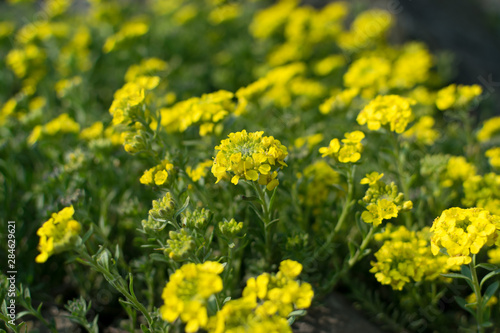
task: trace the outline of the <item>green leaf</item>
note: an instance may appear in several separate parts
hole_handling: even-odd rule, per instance
[[[460,307],[470,313],[474,315],[475,315],[475,311],[467,307],[467,303],[464,298],[459,297],[455,297],[455,300]]]
[[[348,241],[348,246],[350,254],[350,258],[353,258],[356,251],[357,245],[352,242],[353,241]]]
[[[298,310],[296,310],[290,313],[289,316],[304,316],[306,313],[306,311],[302,309]]]
[[[89,229],[82,238],[82,243],[85,243],[90,237],[93,233],[93,224],[91,224]]]
[[[476,268],[479,267],[483,268],[487,270],[492,271],[499,269],[500,269],[500,267],[499,266],[487,263],[483,263],[476,265]]]
[[[472,282],[472,277],[471,272],[469,267],[465,265],[462,265],[461,268],[461,272],[464,276],[468,277]]]
[[[482,287],[485,282],[492,277],[496,275],[500,274],[500,269],[493,271],[488,274],[485,276],[483,278],[480,284],[480,287]]]
[[[151,333],[151,332],[147,327],[146,325],[142,324],[141,323],[140,327],[143,333]]]
[[[190,197],[188,196],[185,201],[182,207],[176,212],[174,216],[174,220],[183,212],[186,210],[189,205],[190,199]]]
[[[482,300],[482,304],[483,308],[485,307],[487,303],[495,293],[500,285],[500,281],[496,281],[490,285],[486,290]]]
[[[469,281],[472,282],[472,280],[468,277],[462,274],[456,273],[448,273],[446,274],[441,274],[441,276],[451,278],[464,279]]]

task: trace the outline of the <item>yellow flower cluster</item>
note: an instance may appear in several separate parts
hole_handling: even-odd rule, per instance
[[[433,128],[435,121],[432,116],[423,116],[410,128],[403,133],[404,138],[412,138],[418,142],[425,145],[433,145],[435,141],[440,137],[439,132]]]
[[[373,10],[368,10],[358,15],[352,23],[349,31],[342,33],[339,37],[338,44],[344,49],[350,51],[355,51],[361,49],[365,49],[374,46],[384,39],[386,33],[393,23],[393,17],[389,12],[382,10],[375,9]]]
[[[163,160],[160,164],[154,167],[147,170],[143,174],[140,179],[140,183],[147,185],[158,185],[158,186],[166,184],[169,176],[169,172],[174,169],[174,165],[167,160]]]
[[[200,124],[199,135],[204,136],[213,132],[215,125],[225,118],[229,114],[234,111],[234,104],[232,100],[234,93],[224,90],[220,90],[216,92],[208,94],[204,94],[200,97],[194,97],[177,103],[171,107],[160,109],[161,117],[161,125],[169,132],[184,132],[191,126]],[[156,124],[154,121],[150,127],[156,128]]]
[[[298,4],[300,2],[297,0],[279,0],[276,4],[258,12],[255,16],[253,21],[250,26],[250,30],[253,36],[260,39],[267,39],[285,23],[288,17]]]
[[[297,282],[296,277],[302,272],[302,264],[291,260],[283,260],[280,265],[279,271],[276,275],[265,273],[255,278],[250,278],[243,292],[242,298],[227,302],[215,316],[210,318],[208,326],[208,333],[219,333],[226,332],[230,333],[245,332],[291,332],[286,319],[291,312],[297,309],[304,309],[310,306],[314,293],[310,284]]]
[[[476,175],[476,167],[472,164],[468,162],[465,157],[461,156],[451,156],[448,160],[445,173],[441,176],[442,180],[441,182],[441,186],[446,187],[450,187],[454,184],[458,183],[462,183],[466,181],[470,178]]]
[[[90,126],[84,129],[82,129],[79,135],[80,138],[88,141],[97,139],[101,137],[104,131],[104,126],[102,122],[98,121],[97,121]]]
[[[167,192],[161,199],[155,200],[152,203],[153,208],[148,211],[148,220],[142,220],[142,225],[144,230],[160,230],[165,226],[167,221],[170,221],[174,214],[175,210],[175,203],[170,192]]]
[[[321,160],[315,162],[304,169],[303,176],[309,181],[307,184],[305,196],[299,196],[299,200],[303,201],[307,206],[319,206],[324,203],[332,189],[332,185],[338,184],[340,179],[339,173],[335,172],[325,161]]]
[[[184,265],[172,274],[162,293],[162,297],[165,303],[159,310],[163,319],[171,323],[175,322],[179,317],[186,325],[185,332],[197,332],[200,328],[205,329],[208,323],[207,304],[209,298],[223,289],[223,284],[220,275],[224,268],[222,264],[215,262],[208,261],[201,264],[188,263]]]
[[[127,124],[136,119],[140,114],[140,107],[144,102],[146,97],[145,92],[153,89],[157,87],[160,81],[159,76],[139,76],[134,81],[128,82],[121,88],[116,91],[114,95],[114,99],[110,107],[109,111],[113,118],[113,124]]]
[[[41,253],[36,257],[35,261],[38,263],[44,263],[51,255],[62,252],[74,246],[77,241],[81,227],[80,223],[73,219],[74,211],[73,205],[63,209],[57,213],[53,213],[50,219],[47,221],[38,229],[37,234],[40,238],[38,249]]]
[[[397,133],[402,133],[405,131],[406,127],[413,117],[411,106],[416,103],[414,100],[396,95],[387,95],[383,96],[379,95],[366,106],[359,114],[356,121],[361,125],[367,124],[369,130],[378,130],[381,126],[390,125],[390,130]]]
[[[360,159],[363,146],[361,143],[365,136],[363,132],[359,131],[354,131],[349,133],[345,133],[345,138],[341,140],[342,146],[337,138],[331,140],[329,146],[320,148],[319,151],[322,155],[322,157],[329,156],[333,156],[338,159],[339,162],[344,163],[355,163]]]
[[[215,158],[211,171],[217,179],[216,184],[222,179],[227,177],[228,173],[232,173],[233,175],[231,182],[236,185],[240,179],[251,181],[258,181],[259,184],[266,185],[268,190],[274,189],[279,183],[277,177],[278,173],[278,169],[287,166],[284,160],[288,154],[287,148],[271,136],[263,136],[263,131],[248,133],[244,129],[243,131],[229,134],[228,139],[222,140],[221,144],[215,147],[218,152]]]
[[[335,93],[329,98],[322,103],[319,107],[320,112],[323,114],[327,114],[333,111],[343,110],[349,107],[354,98],[358,96],[359,92],[359,88],[351,88],[342,90]]]
[[[477,97],[481,95],[482,91],[481,86],[477,85],[472,85],[470,86],[452,84],[438,91],[436,99],[436,105],[439,110],[456,109],[460,109],[470,107],[471,103],[475,101]]]
[[[168,69],[168,64],[164,61],[158,58],[148,58],[144,59],[138,64],[131,65],[128,69],[125,75],[125,82],[133,82],[138,78],[142,76],[151,76],[159,72],[164,71]]]
[[[333,72],[335,70],[341,68],[345,65],[346,61],[346,58],[342,55],[332,55],[322,59],[314,64],[314,68],[313,69],[315,73],[316,74],[320,76],[326,76]]]
[[[39,125],[35,126],[32,132],[28,138],[28,142],[31,146],[36,142],[43,136],[53,136],[59,133],[78,133],[80,130],[80,125],[71,118],[67,113],[64,113],[44,125]]]
[[[262,97],[263,104],[271,104],[282,107],[290,106],[292,102],[292,95],[322,95],[324,91],[323,87],[319,87],[317,82],[309,80],[305,80],[302,75],[306,72],[306,65],[301,62],[296,62],[290,64],[274,68],[261,78],[247,86],[237,90],[236,95],[238,99],[238,105],[235,114],[243,114],[249,102],[249,101],[258,97]],[[305,85],[309,87],[301,92]]]
[[[29,73],[39,70],[39,68],[43,63],[46,57],[45,53],[42,49],[37,46],[33,44],[28,44],[19,48],[13,48],[6,56],[5,60],[7,65],[15,74],[19,78],[24,78]]]
[[[142,19],[132,19],[124,24],[119,31],[115,34],[107,38],[103,47],[103,52],[108,53],[114,50],[119,46],[127,41],[145,35],[149,29],[149,25]]]
[[[490,149],[485,152],[485,156],[489,158],[489,162],[492,167],[500,169],[500,147],[496,147]]]
[[[350,65],[348,70],[345,74],[343,79],[344,81],[344,85],[349,88],[359,88],[357,89],[369,88],[373,89],[377,92],[386,90],[387,81],[391,71],[391,65],[389,61],[381,57],[364,57],[355,61]]]
[[[79,26],[76,30],[71,40],[62,48],[57,61],[57,70],[64,77],[68,77],[75,73],[80,73],[89,70],[92,66],[91,58],[90,55],[91,53],[89,49],[91,44],[91,33],[89,28],[85,26]]]
[[[483,126],[479,132],[477,134],[477,139],[481,142],[485,142],[489,140],[495,136],[496,135],[500,134],[500,116],[498,117],[494,117],[484,121]]]
[[[320,143],[323,139],[324,138],[323,134],[320,133],[314,134],[303,137],[300,137],[294,140],[294,147],[298,149],[303,147],[306,146],[308,151],[311,151],[313,147]]]
[[[213,165],[213,161],[211,160],[205,160],[205,161],[198,163],[196,167],[192,169],[191,165],[186,168],[186,172],[191,179],[195,182],[199,181],[202,178],[206,177],[209,168]]]
[[[392,71],[388,84],[390,87],[406,89],[413,88],[416,84],[426,82],[429,77],[429,71],[433,64],[431,55],[423,43],[412,42],[405,45],[401,51],[401,53],[393,64]]]
[[[488,262],[495,265],[499,265],[500,267],[500,242],[498,239],[497,242],[497,248],[492,249],[487,252],[489,258]],[[499,238],[500,240],[500,237]]]
[[[441,248],[445,248],[449,257],[447,262],[451,265],[458,265],[469,264],[471,261],[471,254],[477,254],[484,245],[492,245],[500,235],[500,217],[489,212],[481,208],[473,208],[465,209],[454,207],[442,212],[441,216],[435,219],[430,230],[433,233],[431,241],[431,249],[434,256],[439,253]]]
[[[68,95],[70,91],[81,85],[82,81],[82,80],[81,76],[76,76],[66,79],[59,80],[54,86],[57,96],[62,99]]]
[[[399,192],[397,187],[393,182],[388,185],[381,181],[384,173],[380,174],[377,172],[372,172],[371,174],[367,174],[366,177],[361,180],[360,184],[368,184],[369,188],[360,203],[365,205],[367,210],[362,213],[361,217],[365,223],[372,223],[374,227],[375,227],[381,224],[383,220],[387,220],[398,216],[399,211],[412,209],[413,205],[411,201],[403,201],[403,193]]]
[[[376,261],[371,262],[372,267],[370,272],[374,273],[377,280],[382,284],[389,285],[395,290],[402,290],[405,284],[415,281],[416,282],[424,280],[431,281],[439,278],[441,274],[447,273],[452,267],[447,264],[448,258],[443,254],[433,255],[429,246],[430,240],[430,235],[428,227],[418,232],[410,231],[403,226],[396,228],[388,224],[384,233],[375,235],[376,241],[384,241],[383,245],[375,254]]]
[[[465,196],[462,201],[465,206],[470,207],[478,207],[486,209],[493,214],[500,215],[500,175],[493,173],[488,173],[483,176],[477,175],[468,178],[463,185]]]
[[[179,231],[169,231],[169,238],[166,243],[164,250],[165,255],[168,255],[172,260],[177,261],[181,261],[187,258],[195,246],[195,242],[193,237],[186,229],[182,229]]]

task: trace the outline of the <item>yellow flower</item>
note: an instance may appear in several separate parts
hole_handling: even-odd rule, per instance
[[[432,116],[423,116],[409,129],[404,132],[403,136],[407,138],[414,138],[418,142],[427,145],[432,145],[439,137],[439,132],[432,128],[436,122]]]
[[[365,136],[363,132],[359,131],[345,133],[345,137],[342,141],[342,146],[338,139],[331,140],[329,146],[320,148],[319,151],[322,155],[322,157],[329,156],[335,156],[339,162],[344,163],[355,163],[360,159],[363,146],[361,143]]]
[[[222,141],[220,145],[215,147],[218,152],[215,158],[212,168],[212,172],[217,179],[216,184],[229,173],[233,174],[231,182],[236,185],[242,179],[252,181],[258,181],[270,190],[278,184],[277,175],[277,170],[286,166],[284,160],[288,153],[286,147],[272,137],[263,137],[263,131],[248,133],[244,129],[243,131],[229,134],[229,138]]]
[[[186,323],[185,332],[194,332],[206,328],[208,320],[207,309],[208,299],[214,294],[218,293],[223,289],[222,280],[219,275],[224,269],[222,264],[208,261],[202,264],[189,263],[184,265],[172,274],[162,293],[162,297],[165,303],[160,309],[161,316],[165,320],[172,323],[180,317],[181,321]]]
[[[379,95],[366,106],[359,114],[356,121],[361,125],[367,124],[369,130],[378,130],[381,126],[390,125],[390,130],[397,133],[403,133],[405,130],[407,125],[412,119],[413,115],[411,105],[416,103],[414,100],[396,95],[389,95],[383,96]]]
[[[492,249],[487,252],[488,256],[489,257],[488,262],[495,265],[500,265],[500,247],[498,247],[493,249]],[[498,239],[497,242],[498,244]],[[500,237],[499,238],[500,240]]]
[[[485,156],[489,158],[489,162],[492,167],[496,168],[500,168],[500,147],[496,147],[490,149],[485,152]]]
[[[343,110],[349,106],[354,98],[358,95],[360,89],[356,88],[349,88],[351,89],[346,89],[334,94],[329,98],[322,103],[319,107],[320,112],[323,114],[327,114],[333,111]]]
[[[81,131],[79,136],[81,139],[88,140],[94,140],[101,137],[103,133],[103,127],[104,129],[103,123],[98,121],[98,122],[93,123],[90,127],[86,128]]]
[[[360,184],[364,184],[375,185],[384,175],[383,173],[379,174],[378,172],[372,172],[371,174],[367,174],[365,178],[363,178],[360,182]]]
[[[174,169],[174,165],[167,160],[163,160],[160,164],[150,169],[146,170],[140,179],[140,183],[147,185],[163,185],[166,183],[169,176],[169,171]]]
[[[382,284],[389,285],[395,290],[402,290],[404,285],[413,281],[417,282],[423,280],[431,281],[440,278],[440,275],[446,273],[455,267],[448,265],[446,256],[440,253],[436,256],[433,255],[429,246],[430,237],[429,228],[425,228],[421,231],[416,232],[407,230],[403,225],[394,230],[393,226],[388,224],[384,233],[375,235],[376,240],[385,242],[382,246],[375,254],[376,261],[371,261],[372,268],[370,272],[374,273],[377,280]]]
[[[74,209],[72,205],[63,209],[57,213],[53,213],[50,219],[47,221],[38,229],[37,234],[40,238],[38,249],[41,253],[36,257],[35,261],[38,263],[44,263],[51,255],[62,252],[74,246],[78,239],[78,235],[81,229],[80,223],[73,219]]]
[[[465,196],[462,200],[463,204],[468,207],[478,207],[483,208],[496,215],[500,215],[500,175],[492,172],[484,175],[475,175],[469,176],[463,184],[463,188]]]
[[[477,85],[472,85],[470,86],[452,84],[438,91],[436,99],[436,106],[441,110],[445,110],[453,108],[467,108],[477,97],[481,95],[482,91],[481,86]]]
[[[477,254],[484,245],[492,245],[498,236],[500,228],[500,217],[495,215],[491,215],[488,211],[481,208],[472,208],[468,209],[456,208],[452,208],[444,211],[439,217],[435,219],[430,230],[433,233],[431,241],[431,250],[435,256],[439,253],[440,248],[444,248],[449,256],[448,263],[455,265],[469,264],[471,261],[471,254]]]
[[[349,88],[356,88],[360,89],[367,88],[373,88],[378,92],[385,88],[391,69],[389,61],[383,58],[377,57],[368,57],[364,58],[361,58],[353,62],[344,76],[344,85]]]
[[[479,132],[478,131],[477,137],[480,142],[485,142],[489,140],[496,135],[500,133],[500,116],[498,117],[494,117],[485,121],[484,120],[483,126]]]
[[[202,177],[206,177],[208,170],[208,168],[212,166],[213,162],[212,160],[206,160],[204,161],[199,163],[194,169],[190,166],[186,167],[186,172],[191,179],[195,182],[199,181]]]

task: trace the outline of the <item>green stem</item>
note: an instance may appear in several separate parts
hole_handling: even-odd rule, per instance
[[[342,212],[336,225],[333,232],[333,238],[341,229],[346,220],[351,208],[354,204],[354,202],[352,199],[353,195],[354,183],[354,177],[356,165],[351,165],[351,167],[348,173],[347,174],[347,180],[348,186],[347,197]]]
[[[403,190],[403,195],[404,193],[405,200],[410,200],[410,191],[409,184],[406,173],[405,174],[402,158],[401,152],[399,144],[397,135],[394,133],[392,133],[392,142],[397,156],[395,157],[399,183],[400,183]],[[406,228],[410,229],[413,224],[412,217],[410,212],[406,212],[404,213]]]
[[[261,202],[262,210],[263,214],[262,215],[262,220],[264,229],[265,245],[265,254],[268,267],[271,265],[272,257],[272,232],[268,229],[270,229],[271,217],[270,202],[261,186],[255,183],[256,182],[251,182],[251,183],[255,190]]]
[[[153,321],[148,311],[143,304],[138,301],[134,294],[133,296],[122,283],[123,279],[120,275],[114,275],[108,270],[104,268],[97,264],[96,260],[88,253],[86,248],[87,247],[83,246],[79,249],[78,253],[85,259],[85,263],[101,274],[103,274],[107,281],[118,291],[130,302],[134,305],[134,307],[142,313],[146,319],[147,322],[150,329],[152,329]]]
[[[483,320],[483,309],[482,302],[481,289],[476,270],[476,256],[477,255],[473,254],[471,263],[469,265],[472,277],[473,290],[476,296],[476,313],[477,329],[478,333],[484,333]]]

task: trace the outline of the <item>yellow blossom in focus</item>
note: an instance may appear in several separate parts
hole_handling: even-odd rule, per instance
[[[174,168],[173,164],[168,161],[169,160],[164,160],[158,165],[150,169],[146,170],[140,179],[140,183],[147,185],[163,185],[167,182],[169,175],[169,171],[173,170]]]
[[[179,318],[186,324],[185,332],[195,332],[206,327],[208,321],[207,308],[208,299],[214,294],[220,292],[223,288],[222,280],[219,275],[224,269],[223,264],[208,261],[201,264],[188,263],[184,265],[172,274],[162,293],[162,298],[166,304],[161,306],[160,311],[161,317],[168,322],[173,323]]]
[[[74,246],[81,228],[80,223],[73,219],[74,209],[72,205],[63,209],[57,213],[53,213],[50,219],[47,221],[38,229],[37,234],[40,238],[38,249],[41,253],[36,257],[35,261],[38,263],[44,263],[51,255],[62,252]]]
[[[355,163],[360,159],[363,146],[361,143],[365,136],[363,132],[359,131],[353,131],[355,132],[345,133],[345,137],[342,141],[342,146],[338,139],[331,140],[329,146],[320,148],[319,151],[322,155],[322,157],[329,156],[333,156],[337,158],[339,162],[344,163]]]
[[[481,208],[472,208],[468,209],[456,208],[451,208],[444,211],[439,217],[435,219],[430,230],[432,232],[431,245],[432,254],[436,255],[440,252],[440,248],[444,248],[449,256],[448,263],[452,265],[458,265],[469,264],[471,261],[471,254],[477,254],[484,245],[492,245],[498,236],[500,229],[500,217],[496,215],[492,215],[488,211]]]
[[[416,103],[414,100],[396,95],[389,95],[383,96],[379,95],[366,106],[359,114],[357,118],[358,124],[363,125],[367,124],[368,130],[378,130],[381,126],[388,125],[390,126],[390,130],[397,133],[402,133],[405,131],[406,127],[413,117],[411,106]]]
[[[215,147],[218,152],[215,158],[211,171],[217,179],[216,183],[227,176],[227,172],[233,174],[231,182],[236,185],[242,179],[252,181],[257,181],[262,185],[266,185],[268,190],[274,189],[279,183],[276,178],[278,169],[287,166],[283,159],[288,155],[287,148],[274,138],[263,136],[263,131],[248,133],[244,129],[243,131],[229,134],[228,139],[222,140],[221,144]]]

